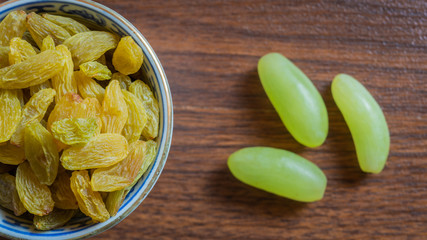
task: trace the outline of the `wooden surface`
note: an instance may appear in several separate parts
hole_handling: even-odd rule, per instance
[[[168,160],[160,179],[142,205],[118,225],[93,239],[423,239],[427,239],[427,4],[425,0],[358,1],[337,0],[333,1],[271,1],[263,0],[241,1],[215,0],[197,1],[183,0],[157,1],[107,0],[102,3],[118,12],[137,26],[153,47],[161,61],[168,77],[174,104],[174,136]],[[258,58],[271,51],[283,53],[305,72],[319,90],[326,103],[330,121],[328,138],[322,146],[315,149],[306,148],[296,142],[286,130],[262,89],[256,70]],[[329,180],[323,201],[307,204],[288,200],[245,185],[231,175],[226,165],[228,156],[240,148],[259,145],[282,148],[295,152],[314,162],[324,171]],[[341,72],[351,74],[366,86],[384,110],[391,134],[391,150],[385,170],[379,175],[363,174],[359,169],[350,133],[331,96],[330,85],[334,76]]]

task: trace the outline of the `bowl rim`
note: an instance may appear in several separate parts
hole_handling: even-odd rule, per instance
[[[162,117],[164,131],[161,139],[160,140],[157,156],[145,181],[149,180],[146,184],[145,189],[136,195],[133,203],[119,216],[115,220],[108,223],[101,227],[97,228],[90,232],[86,233],[82,230],[83,234],[65,239],[79,239],[88,238],[103,232],[113,227],[119,223],[137,208],[147,196],[156,183],[165,165],[169,153],[172,140],[173,128],[173,106],[171,93],[165,72],[156,54],[146,39],[135,26],[117,12],[102,4],[89,0],[10,0],[0,4],[0,10],[8,5],[21,3],[22,4],[11,8],[13,9],[33,3],[47,3],[51,2],[60,3],[73,3],[82,7],[87,7],[84,5],[91,5],[97,11],[104,11],[116,21],[121,23],[128,29],[132,31],[132,36],[138,38],[137,40],[142,43],[144,54],[150,56],[152,60],[150,63],[153,68],[155,74],[160,88],[164,90],[164,95],[158,97],[163,99],[163,119]],[[0,236],[2,236],[13,239],[23,239],[23,238],[10,235],[0,231]],[[148,51],[144,52],[144,47]],[[154,165],[157,161],[158,161],[158,165]],[[10,11],[10,9],[6,9],[5,11]]]

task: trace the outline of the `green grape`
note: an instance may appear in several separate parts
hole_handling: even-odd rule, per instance
[[[288,151],[274,148],[264,147],[249,147],[237,151],[230,155],[228,159],[228,166],[231,172],[236,178],[245,183],[254,187],[285,197],[298,201],[305,202],[311,202],[321,200],[324,194],[327,182],[326,176],[315,164],[298,155]]]
[[[258,71],[261,82],[266,93],[272,104],[278,113],[283,123],[293,137],[302,144],[309,147],[315,147],[319,146],[325,141],[328,131],[328,117],[326,107],[321,96],[311,81],[301,70],[285,57],[278,53],[269,53],[260,59],[258,65]]]
[[[351,76],[344,74],[339,74],[334,79],[331,86],[333,98],[339,109],[343,115],[346,122],[350,130],[354,143],[360,167],[362,171],[370,173],[377,173],[381,172],[385,165],[388,156],[390,144],[390,139],[389,130],[383,113],[379,105],[363,85]]]

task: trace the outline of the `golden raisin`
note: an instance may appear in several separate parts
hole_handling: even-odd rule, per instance
[[[69,170],[79,170],[95,168],[108,167],[113,165],[123,160],[128,155],[128,144],[126,140],[122,135],[109,133],[103,133],[105,134],[100,134],[94,137],[85,145],[76,145],[64,150],[60,159],[63,167]]]
[[[34,216],[33,223],[33,224],[36,228],[36,229],[45,231],[60,227],[67,223],[74,215],[76,211],[74,210],[69,210],[57,209],[55,208],[54,210],[47,215],[43,216]]]
[[[22,117],[21,114],[21,105],[20,101],[18,97],[18,90],[14,90],[0,89],[0,143],[8,141],[17,128]]]
[[[129,153],[127,157],[122,161],[110,167],[104,168],[99,168],[94,171],[92,175],[91,182],[92,188],[97,191],[111,192],[116,191],[122,189],[131,185],[137,176],[144,162],[144,158],[145,142],[139,140],[129,145]]]
[[[125,90],[128,90],[132,82],[130,77],[119,72],[117,72],[112,74],[111,80],[115,80],[119,81],[120,87]]]
[[[53,137],[50,132],[43,127],[39,122],[32,122],[26,126],[25,131],[25,154],[32,169],[34,173],[42,184],[51,185],[54,181],[57,175],[59,162],[59,157]]]
[[[72,191],[71,190],[70,181],[70,177],[68,173],[64,170],[65,171],[59,171],[56,179],[54,182],[50,187],[51,193],[52,193],[52,197],[55,203],[55,207],[57,208],[64,209],[78,209],[78,206],[77,201]]]
[[[126,196],[129,191],[125,189],[121,189],[123,190],[120,190],[112,192],[109,193],[105,202],[106,207],[110,215],[111,216],[115,216],[120,208]]]
[[[32,56],[36,55],[36,51],[33,48],[31,44],[26,41],[21,39],[22,38],[14,37],[10,42],[9,62],[12,66],[12,64],[16,64],[26,60],[27,59]]]
[[[71,92],[72,93],[78,93],[77,85],[74,78],[73,73],[74,73],[73,68],[73,64],[71,54],[67,47],[64,45],[60,45],[56,47],[56,50],[60,52],[65,59],[65,63],[63,68],[59,71],[57,75],[53,76],[51,80],[53,88],[55,89],[57,93],[56,98],[56,103],[67,93]]]
[[[73,171],[70,181],[71,181],[71,188],[77,200],[80,210],[86,215],[92,218],[93,221],[98,222],[103,222],[107,220],[110,216],[101,197],[100,193],[93,190],[90,184],[89,174],[85,169],[80,171]]]
[[[101,129],[102,122],[101,117],[101,106],[96,98],[87,98],[83,100],[78,94],[72,93],[66,93],[59,103],[55,105],[55,107],[49,117],[47,125],[49,131],[50,129],[51,131],[52,123],[67,118],[88,118],[92,117],[97,119],[98,128],[97,133],[99,133]]]
[[[0,46],[9,46],[9,43],[12,38],[17,37],[21,38],[23,35],[26,29],[25,22],[27,14],[24,11],[20,10],[16,10],[18,11],[13,11],[11,12],[1,21],[0,26]]]
[[[107,80],[111,79],[112,74],[108,67],[96,61],[89,61],[91,62],[87,62],[80,65],[80,71],[82,72],[88,77],[94,78],[98,80]]]
[[[75,117],[76,113],[76,109],[78,109],[78,107],[83,101],[83,100],[78,94],[72,93],[66,93],[61,99],[55,106],[53,110],[49,116],[47,126],[49,127],[46,129],[50,130],[53,122],[67,118],[70,118]]]
[[[96,118],[69,118],[61,120],[52,123],[51,130],[55,138],[68,145],[70,145],[88,142],[97,132],[99,128]]]
[[[74,64],[74,68],[77,69],[81,64],[86,62],[93,61],[99,58],[106,52],[111,49],[116,48],[118,42],[118,38],[113,34],[108,32],[98,31],[90,31],[76,34],[66,40],[63,44],[66,45],[72,54]]]
[[[102,125],[101,114],[101,108],[100,104],[96,98],[87,98],[83,100],[81,98],[78,94],[70,93],[66,93],[63,97],[60,102],[56,104],[48,119],[47,127],[51,132],[51,127],[54,122],[64,119],[69,118],[90,118],[92,117],[97,119],[97,123],[98,127],[97,133],[99,133]],[[58,150],[64,149],[66,145],[59,141],[55,141],[57,142]]]
[[[30,95],[32,96],[39,91],[43,89],[53,88],[52,87],[50,81],[51,80],[48,80],[40,84],[36,85],[30,87]]]
[[[53,210],[54,205],[49,188],[45,185],[40,183],[36,175],[35,175],[28,162],[22,162],[18,167],[16,173],[16,186],[19,197],[25,208],[31,213],[35,215],[41,216],[46,215]]]
[[[101,106],[99,102],[96,98],[92,98],[90,97],[84,99],[81,105],[78,106],[77,111],[75,118],[96,118],[98,128],[97,131],[97,135],[101,132],[102,123],[101,114]]]
[[[144,156],[143,163],[140,169],[139,170],[138,174],[133,183],[128,187],[127,188],[128,190],[132,188],[138,181],[143,175],[147,170],[152,163],[153,163],[156,158],[157,154],[157,143],[152,140],[149,140],[145,142]]]
[[[7,173],[3,173],[1,174],[0,175],[0,205],[5,208],[13,211],[16,216],[17,216],[21,215],[27,211],[19,198],[18,193],[16,187],[16,182],[15,177]]]
[[[122,134],[125,136],[129,143],[136,141],[139,139],[145,126],[147,122],[147,118],[145,109],[141,101],[134,95],[128,91],[122,90],[123,95],[128,109],[128,118],[123,130]]]
[[[131,36],[122,37],[113,55],[112,62],[116,70],[120,72],[125,75],[136,73],[141,67],[143,62],[143,54],[142,50],[135,42]]]
[[[87,97],[97,98],[100,103],[103,101],[105,93],[105,89],[101,86],[94,80],[90,77],[88,77],[83,73],[80,71],[75,71],[74,74],[77,84],[78,82],[78,87],[79,91],[83,98],[89,98]]]
[[[102,118],[103,124],[101,132],[105,133],[121,133],[127,121],[128,117],[128,111],[126,103],[118,81],[112,80],[107,87],[105,93],[104,99],[102,105]]]
[[[9,143],[5,144],[0,146],[0,162],[5,164],[16,165],[17,165],[25,161],[25,153],[24,149],[16,146]]]
[[[11,143],[18,146],[22,146],[24,142],[24,130],[26,125],[33,121],[40,122],[49,106],[53,101],[54,97],[56,93],[54,89],[49,88],[43,89],[33,95],[30,99],[25,105],[22,112],[22,119],[16,129],[11,138]]]
[[[41,50],[43,43],[42,45],[43,40],[46,36],[50,35],[54,41],[56,45],[62,44],[63,42],[71,36],[65,29],[43,18],[39,15],[33,12],[28,14],[27,19],[27,27],[32,37]]]
[[[50,35],[48,35],[43,39],[41,48],[40,49],[41,51],[50,50],[55,50],[55,43],[53,39]]]
[[[63,68],[64,64],[65,58],[59,51],[53,50],[47,50],[36,55],[30,57],[26,60],[20,63],[16,64],[0,69],[0,88],[8,89],[12,89],[25,88],[36,85],[42,83],[46,81],[57,74]]]
[[[71,18],[55,15],[48,14],[46,13],[47,14],[42,14],[42,17],[59,26],[63,27],[71,36],[76,34],[78,33],[90,31],[86,26],[78,22]]]
[[[141,100],[143,104],[146,111],[147,117],[147,123],[144,128],[142,135],[145,139],[153,139],[158,136],[159,122],[160,121],[159,116],[159,106],[157,101],[149,87],[149,86],[140,80],[135,80],[131,85],[129,89],[131,93],[132,93]]]

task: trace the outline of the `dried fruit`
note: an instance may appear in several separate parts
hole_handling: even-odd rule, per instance
[[[66,45],[72,54],[74,64],[74,68],[77,69],[81,64],[86,62],[93,61],[99,58],[106,52],[111,49],[116,48],[118,42],[118,38],[113,34],[108,32],[98,31],[91,31],[89,32],[85,32],[79,33],[73,36],[66,40],[63,44]]]
[[[50,132],[51,126],[53,122],[68,118],[76,117],[77,113],[76,109],[79,109],[79,105],[83,102],[83,100],[78,94],[72,93],[66,93],[61,99],[55,106],[50,115],[49,116],[48,121],[47,128]]]
[[[88,142],[97,132],[99,128],[96,118],[68,118],[58,121],[54,122],[51,127],[51,130],[55,138],[68,145],[70,145]]]
[[[18,146],[22,146],[24,141],[24,129],[27,124],[33,121],[40,122],[45,114],[47,109],[52,102],[56,93],[54,89],[46,88],[48,89],[43,89],[33,95],[30,99],[25,105],[22,111],[22,119],[20,122],[11,138],[11,143]]]
[[[0,146],[0,162],[5,164],[16,165],[17,165],[25,161],[25,153],[24,149],[16,146],[9,143]]]
[[[36,85],[42,83],[46,81],[50,78],[56,75],[63,67],[65,58],[59,51],[53,50],[47,50],[31,57],[24,61],[20,63],[16,64],[0,69],[0,88],[9,89],[25,88]]]
[[[143,54],[142,50],[135,42],[131,36],[126,36],[121,38],[113,55],[112,62],[116,70],[126,75],[132,74],[137,72],[141,68],[143,61]]]
[[[69,210],[57,209],[55,208],[54,210],[47,215],[43,216],[34,216],[33,223],[33,224],[36,228],[36,229],[45,231],[46,230],[50,230],[55,228],[60,227],[67,223],[74,215],[76,211],[74,210]]]
[[[132,93],[141,100],[143,104],[146,111],[147,117],[147,122],[141,135],[147,139],[153,139],[158,136],[159,122],[160,121],[159,116],[159,107],[158,103],[148,85],[140,80],[135,80],[131,85],[129,89],[131,93]]]
[[[30,57],[36,55],[36,51],[33,48],[31,44],[26,41],[21,39],[22,38],[15,37],[10,41],[10,45],[9,60],[10,65],[15,64],[22,62],[26,60]]]
[[[125,101],[127,105],[128,113],[128,118],[126,123],[121,134],[125,136],[129,143],[136,141],[139,139],[145,126],[147,122],[147,118],[145,109],[141,101],[134,95],[128,91],[122,90]]]
[[[96,118],[97,123],[98,127],[97,133],[98,135],[101,131],[102,124],[101,113],[101,106],[99,102],[96,98],[87,98],[83,100],[82,104],[78,107],[77,111],[76,118]]]
[[[101,128],[102,122],[100,115],[101,113],[101,106],[96,98],[87,98],[83,100],[81,98],[78,94],[70,93],[66,93],[63,97],[60,102],[56,104],[48,119],[47,129],[51,131],[51,127],[54,122],[64,119],[69,118],[88,118],[93,117],[97,119],[98,128],[97,133],[99,133]],[[59,151],[65,148],[66,145],[59,141],[57,141],[57,146]]]
[[[116,191],[122,189],[131,185],[137,176],[139,171],[144,163],[144,158],[145,142],[139,140],[130,144],[128,156],[122,161],[110,167],[104,168],[99,168],[94,171],[92,175],[91,182],[92,188],[97,191],[111,192]]]
[[[101,132],[106,133],[121,133],[127,121],[128,117],[128,111],[126,103],[118,81],[112,80],[107,87],[105,93],[104,99],[102,103],[102,119],[103,123]]]
[[[143,163],[140,169],[139,170],[138,174],[133,183],[128,187],[126,189],[130,190],[138,181],[143,175],[147,170],[149,166],[153,163],[157,155],[157,143],[152,140],[149,140],[145,142],[145,146],[143,159]]]
[[[0,205],[5,208],[13,211],[16,216],[17,216],[21,215],[27,211],[19,198],[18,193],[16,187],[16,182],[15,177],[7,173],[3,173],[1,174],[0,175]]]
[[[94,78],[98,80],[107,80],[111,79],[112,74],[108,67],[96,61],[91,61],[82,64],[78,67],[80,67],[80,71],[84,73],[87,77]]]
[[[150,140],[145,143],[144,147],[143,164],[139,170],[137,175],[131,185],[123,189],[112,192],[110,192],[106,200],[106,207],[111,216],[115,216],[120,208],[125,198],[128,193],[132,188],[140,179],[149,167],[153,162],[156,157],[157,151],[157,146],[156,142]]]
[[[0,89],[0,143],[8,141],[11,137],[18,125],[22,118],[21,111],[21,104],[18,97],[18,90],[12,90]]]
[[[39,122],[32,122],[26,126],[25,131],[25,154],[30,165],[34,173],[42,184],[51,185],[54,181],[57,175],[59,162],[59,157],[53,137],[50,132],[43,127]]]
[[[123,189],[121,190],[120,190],[112,192],[109,193],[105,202],[106,208],[111,216],[115,216],[120,208],[128,192],[128,190]]]
[[[59,26],[63,27],[71,36],[74,35],[78,33],[90,31],[86,26],[82,24],[71,18],[55,15],[48,14],[46,13],[47,14],[42,14],[42,17]]]
[[[48,80],[40,84],[36,85],[30,87],[30,95],[32,96],[39,91],[43,89],[53,88],[52,87],[50,81],[51,80]]]
[[[86,215],[92,218],[93,221],[98,222],[103,222],[107,220],[110,216],[101,197],[100,193],[93,190],[90,184],[89,173],[85,170],[80,171],[73,171],[71,178],[71,188],[78,202],[79,207],[82,212]]]
[[[9,62],[9,58],[8,58],[10,50],[10,49],[11,48],[7,47],[0,46],[0,68],[2,68],[6,67],[10,65]]]
[[[123,160],[128,155],[128,144],[126,140],[123,136],[118,134],[105,133],[93,137],[86,145],[76,145],[64,150],[60,159],[64,168],[70,170],[78,170],[95,168],[108,167],[113,165]]]
[[[56,45],[62,44],[66,39],[70,38],[71,35],[63,28],[43,18],[39,15],[33,12],[28,14],[27,19],[27,27],[32,37],[39,47],[42,48],[42,44],[43,40],[46,36],[50,35],[54,41]]]
[[[48,35],[43,39],[41,48],[40,49],[41,51],[50,50],[55,50],[55,43],[53,39],[50,35]]]
[[[53,201],[54,200],[55,204],[55,208],[66,209],[78,209],[78,204],[76,199],[72,191],[71,190],[70,181],[70,177],[68,173],[64,170],[65,171],[59,171],[56,179],[52,185],[50,187]]]
[[[56,104],[61,99],[63,95],[70,92],[73,93],[77,93],[78,91],[76,82],[73,75],[74,71],[73,70],[73,64],[71,54],[67,47],[63,45],[56,46],[56,50],[60,52],[64,57],[65,58],[65,62],[64,66],[58,74],[52,77],[52,80],[51,78],[53,88],[55,89],[57,93],[56,98]]]
[[[54,205],[49,188],[47,186],[40,183],[37,177],[32,170],[28,162],[22,162],[18,167],[16,173],[16,186],[19,197],[21,201],[27,210],[31,213],[35,215],[41,216],[46,215],[53,210]]]
[[[77,84],[79,91],[83,98],[87,98],[90,97],[98,99],[100,103],[103,101],[105,93],[105,89],[101,86],[94,80],[92,78],[88,77],[83,73],[81,71],[78,71],[74,72],[75,79],[78,84]]]
[[[125,90],[128,90],[132,82],[130,77],[119,72],[117,72],[112,74],[111,80],[115,80],[119,81],[120,87]]]
[[[25,21],[27,15],[24,11],[20,10],[16,10],[18,11],[13,11],[11,12],[1,21],[0,26],[0,46],[8,46],[11,39],[15,37],[17,37],[21,38],[26,30]]]

